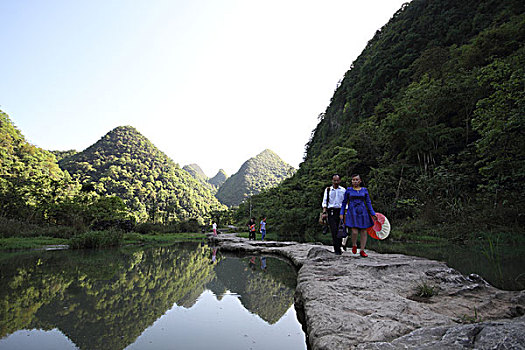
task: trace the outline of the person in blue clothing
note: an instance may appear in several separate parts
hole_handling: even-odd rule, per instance
[[[266,234],[266,217],[263,217],[260,223],[260,232],[262,236],[261,235],[261,239],[263,242]]]
[[[360,234],[360,254],[363,258],[368,256],[365,251],[367,236],[367,228],[372,227],[377,219],[376,214],[372,207],[370,197],[367,189],[361,186],[362,181],[360,175],[356,174],[352,176],[352,187],[347,188],[343,200],[340,212],[340,219],[345,221],[345,226],[351,230],[352,250],[353,255],[357,253],[357,238],[359,232]]]

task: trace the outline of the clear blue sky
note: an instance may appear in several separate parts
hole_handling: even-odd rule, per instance
[[[88,1],[54,0],[0,0],[0,108],[8,114],[30,143],[49,150],[85,149],[113,128],[122,125],[132,125],[181,166],[191,163],[198,163],[210,177],[223,167],[230,176],[249,158],[269,147],[294,167],[298,167],[304,153],[304,147],[317,123],[317,116],[325,111],[338,82],[378,29],[387,22],[405,1],[391,0],[354,1],[350,0],[270,0],[262,1],[240,0],[92,0]]]

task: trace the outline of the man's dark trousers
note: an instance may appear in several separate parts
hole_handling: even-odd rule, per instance
[[[341,254],[342,238],[337,238],[337,233],[340,220],[340,208],[327,208],[328,218],[327,217],[329,227],[331,232],[334,250],[335,254]]]

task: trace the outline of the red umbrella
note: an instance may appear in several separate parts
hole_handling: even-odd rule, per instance
[[[382,240],[388,237],[391,228],[390,224],[388,220],[384,215],[380,213],[376,213],[377,221],[374,221],[374,225],[371,227],[367,229],[368,234],[373,238],[375,239]]]

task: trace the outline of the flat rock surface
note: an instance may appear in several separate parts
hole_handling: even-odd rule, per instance
[[[348,251],[339,256],[334,255],[331,247],[315,244],[302,244],[293,242],[253,241],[237,237],[233,234],[224,234],[212,239],[223,249],[231,251],[279,255],[288,258],[299,268],[295,300],[295,304],[304,311],[303,323],[306,328],[310,345],[312,349],[476,349],[525,349],[525,317],[521,317],[525,309],[525,291],[502,291],[490,285],[477,275],[465,276],[441,262],[398,254],[381,254],[366,250],[369,258],[362,258]],[[416,296],[419,286],[430,286],[437,294],[430,297]]]

